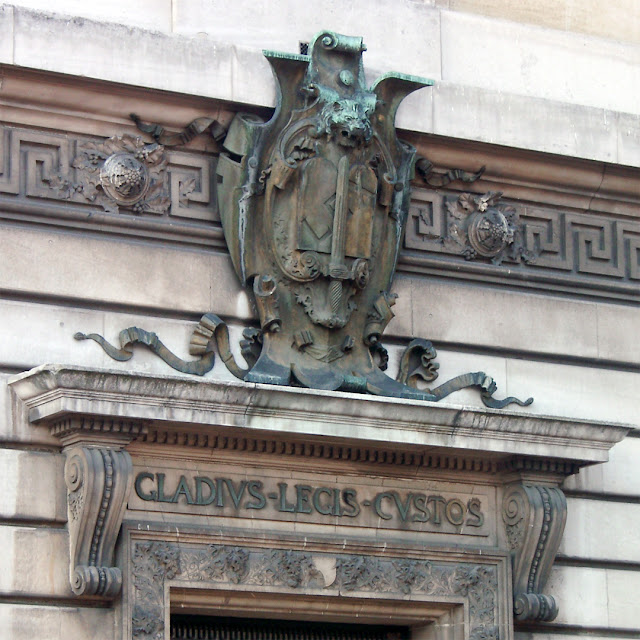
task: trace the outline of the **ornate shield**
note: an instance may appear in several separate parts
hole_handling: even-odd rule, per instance
[[[518,399],[495,400],[493,380],[482,372],[461,375],[433,390],[416,388],[419,380],[431,383],[437,376],[436,351],[428,340],[413,340],[403,355],[397,381],[384,374],[387,357],[379,339],[393,315],[390,289],[407,215],[415,149],[397,139],[393,123],[399,103],[414,90],[431,85],[431,81],[394,73],[383,74],[370,89],[366,88],[362,63],[363,39],[322,31],[309,46],[310,56],[265,52],[278,81],[279,97],[274,116],[266,123],[252,114],[237,114],[228,130],[218,165],[218,202],[225,236],[234,267],[243,284],[253,292],[261,330],[247,329],[241,349],[249,367],[243,370],[230,352],[227,327],[214,313],[205,314],[193,333],[189,352],[202,358],[187,363],[170,352],[154,334],[135,327],[121,331],[119,350],[97,334],[76,334],[77,339],[92,338],[114,358],[127,361],[133,354],[132,343],[144,343],[177,370],[203,375],[214,366],[214,345],[233,374],[249,382],[302,386],[330,390],[345,390],[436,401],[461,387],[479,386],[486,406],[502,407]],[[200,117],[178,137],[184,142],[214,121]],[[162,141],[163,127],[145,124],[140,128]],[[471,175],[457,170],[450,172],[466,181],[474,181],[483,171]],[[484,221],[474,232],[490,236]],[[213,134],[218,140],[225,136],[217,128]]]
[[[219,164],[219,200],[224,230],[237,273],[244,284],[253,288],[260,317],[263,345],[259,358],[245,380],[290,385],[292,375],[296,383],[311,387],[329,389],[360,387],[371,391],[403,393],[408,389],[381,373],[371,351],[392,316],[389,292],[406,217],[414,149],[398,140],[393,125],[398,104],[411,92],[432,82],[399,74],[386,74],[369,89],[365,86],[361,55],[365,48],[361,38],[321,32],[308,47],[312,57],[265,52],[280,86],[280,100],[273,118],[267,123],[257,122],[255,117],[238,115],[231,126]]]

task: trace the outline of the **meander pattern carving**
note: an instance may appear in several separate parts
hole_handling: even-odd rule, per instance
[[[517,234],[510,250],[494,257],[472,254],[470,259],[486,263],[496,277],[502,272],[496,263],[503,263],[535,277],[539,275],[559,287],[566,286],[571,281],[598,289],[598,294],[623,296],[630,286],[638,290],[634,281],[640,280],[640,221],[601,215],[596,212],[574,212],[548,207],[507,202],[518,222]],[[459,211],[457,194],[414,189],[405,239],[405,249],[426,256],[437,257],[439,265],[455,264],[464,269],[459,263],[470,257],[469,247],[458,241]]]
[[[34,205],[59,201],[72,210],[86,213],[87,207],[104,211],[108,214],[126,214],[153,219],[174,217],[211,222],[219,220],[213,196],[212,181],[215,170],[214,161],[208,154],[168,150],[155,143],[148,143],[138,137],[127,134],[106,139],[84,138],[6,126],[0,129],[0,199],[10,195],[16,212],[33,213]],[[48,216],[56,213],[44,212]]]
[[[534,278],[539,277],[559,288],[575,291],[576,283],[602,297],[637,299],[640,276],[640,221],[592,212],[574,212],[533,204],[522,205],[505,201],[504,206],[512,206],[518,221],[516,236],[505,253],[496,257],[476,255],[466,246],[456,241],[456,216],[451,211],[460,194],[414,188],[404,246],[425,267],[452,267],[460,274],[468,274],[475,264],[485,265],[492,277],[509,282],[522,273]],[[207,153],[165,150],[166,164],[159,168],[159,197],[155,206],[146,207],[143,200],[134,204],[119,203],[105,193],[98,177],[92,186],[91,176],[107,156],[90,155],[103,147],[106,140],[43,132],[39,130],[4,126],[0,130],[0,201],[6,210],[15,216],[36,214],[44,220],[57,217],[57,213],[40,207],[49,203],[64,203],[66,210],[86,214],[87,207],[116,216],[123,213],[137,216],[141,221],[171,218],[214,223],[219,230],[219,215],[214,195],[215,160]]]
[[[448,564],[409,558],[381,558],[370,556],[345,554],[330,557],[335,567],[335,577],[331,582],[316,563],[314,554],[294,550],[274,549],[265,550],[212,544],[195,546],[161,541],[135,541],[132,552],[134,599],[132,617],[132,639],[137,640],[160,640],[164,638],[165,581],[211,584],[250,585],[257,587],[277,587],[294,594],[296,589],[304,589],[306,593],[320,591],[330,594],[381,593],[402,596],[417,594],[433,598],[458,596],[467,599],[469,605],[470,635],[471,640],[498,640],[500,636],[495,614],[498,591],[497,568],[493,566],[458,562]]]

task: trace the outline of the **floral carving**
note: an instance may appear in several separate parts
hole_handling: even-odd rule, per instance
[[[404,558],[392,559],[361,555],[339,555],[335,557],[335,578],[330,585],[316,563],[314,555],[296,550],[271,549],[266,550],[220,545],[180,545],[156,541],[134,542],[133,567],[134,600],[132,630],[133,640],[159,640],[164,637],[164,580],[212,583],[241,584],[265,587],[279,586],[291,590],[301,589],[335,593],[360,591],[404,595],[419,594],[436,597],[462,596],[468,600],[471,625],[471,637],[475,640],[497,640],[499,636],[495,616],[498,585],[496,566],[465,563],[440,564],[427,560]]]
[[[345,557],[339,557],[336,561],[336,575],[335,584],[343,590],[348,591],[362,590],[381,591],[388,591],[390,586],[388,576],[385,572],[382,562],[377,558],[369,556],[347,556]]]
[[[74,492],[70,492],[67,499],[68,503],[68,509],[71,516],[72,520],[76,521],[80,516],[82,509],[84,505],[84,495],[81,490]]]
[[[132,628],[133,638],[138,639],[163,640],[164,636],[164,580],[173,579],[180,573],[179,550],[177,546],[166,542],[154,542],[140,542],[135,545],[132,558],[133,570],[133,581],[136,599],[132,617]]]
[[[408,595],[416,586],[424,584],[432,573],[432,566],[430,562],[423,562],[412,560],[401,559],[393,561],[393,567],[395,571],[395,584],[400,592]]]
[[[308,554],[287,550],[271,550],[264,555],[252,575],[252,580],[259,584],[278,585],[283,585],[290,588],[296,588],[309,586],[321,588],[325,586],[324,576],[315,566],[312,557]]]
[[[50,187],[57,191],[59,197],[77,202],[94,203],[109,212],[118,212],[121,207],[131,209],[136,213],[146,212],[160,214],[164,213],[169,209],[170,201],[166,176],[167,159],[162,146],[155,143],[147,144],[141,138],[127,135],[109,138],[103,142],[87,142],[81,145],[71,165],[75,170],[75,181],[64,175],[55,175],[48,179]]]
[[[501,193],[490,192],[481,196],[476,196],[469,193],[463,193],[456,200],[447,202],[447,208],[449,213],[448,234],[444,241],[445,247],[464,256],[467,261],[477,257],[489,259],[495,264],[499,264],[504,260],[530,263],[535,261],[535,256],[524,248],[521,225],[515,208],[500,204]]]
[[[229,581],[235,584],[242,582],[247,575],[248,569],[249,554],[247,550],[234,547],[230,548],[216,547],[212,545],[210,548],[212,552],[211,569],[213,574],[226,577]]]

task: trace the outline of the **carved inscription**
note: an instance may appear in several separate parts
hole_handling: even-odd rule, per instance
[[[338,517],[340,524],[406,529],[475,535],[487,535],[486,517],[488,496],[453,494],[442,491],[380,490],[370,486],[340,487],[278,481],[274,479],[236,479],[229,477],[211,477],[204,475],[168,475],[163,472],[142,471],[135,476],[134,490],[141,508],[145,509],[144,503],[155,503],[159,509],[201,514],[230,515],[237,517],[262,517],[266,519],[302,519],[321,523],[330,518],[333,524]]]

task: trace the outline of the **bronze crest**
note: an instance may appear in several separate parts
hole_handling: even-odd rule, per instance
[[[279,84],[279,98],[275,113],[267,123],[250,114],[237,114],[228,130],[218,164],[218,202],[225,237],[235,270],[244,286],[252,290],[261,330],[247,330],[242,348],[249,369],[240,368],[229,351],[226,327],[213,313],[204,316],[191,341],[191,354],[201,354],[212,367],[213,343],[233,373],[248,382],[301,386],[319,389],[351,391],[435,401],[462,387],[479,386],[486,406],[501,407],[511,402],[528,405],[512,397],[499,401],[492,397],[496,384],[483,372],[465,374],[433,390],[408,386],[419,379],[431,381],[437,376],[434,348],[425,341],[413,342],[403,361],[404,369],[396,381],[384,373],[386,353],[379,339],[393,315],[394,296],[390,291],[408,211],[415,149],[397,138],[393,124],[398,106],[408,94],[433,82],[392,72],[381,76],[370,89],[366,87],[361,53],[366,49],[361,38],[323,31],[309,45],[310,56],[265,52]],[[122,360],[131,357],[131,328],[123,338],[123,350],[116,350],[99,336],[89,335]],[[151,348],[160,343],[156,336],[138,329],[133,333]],[[159,354],[175,368],[177,357]],[[420,375],[420,361],[430,370]]]

